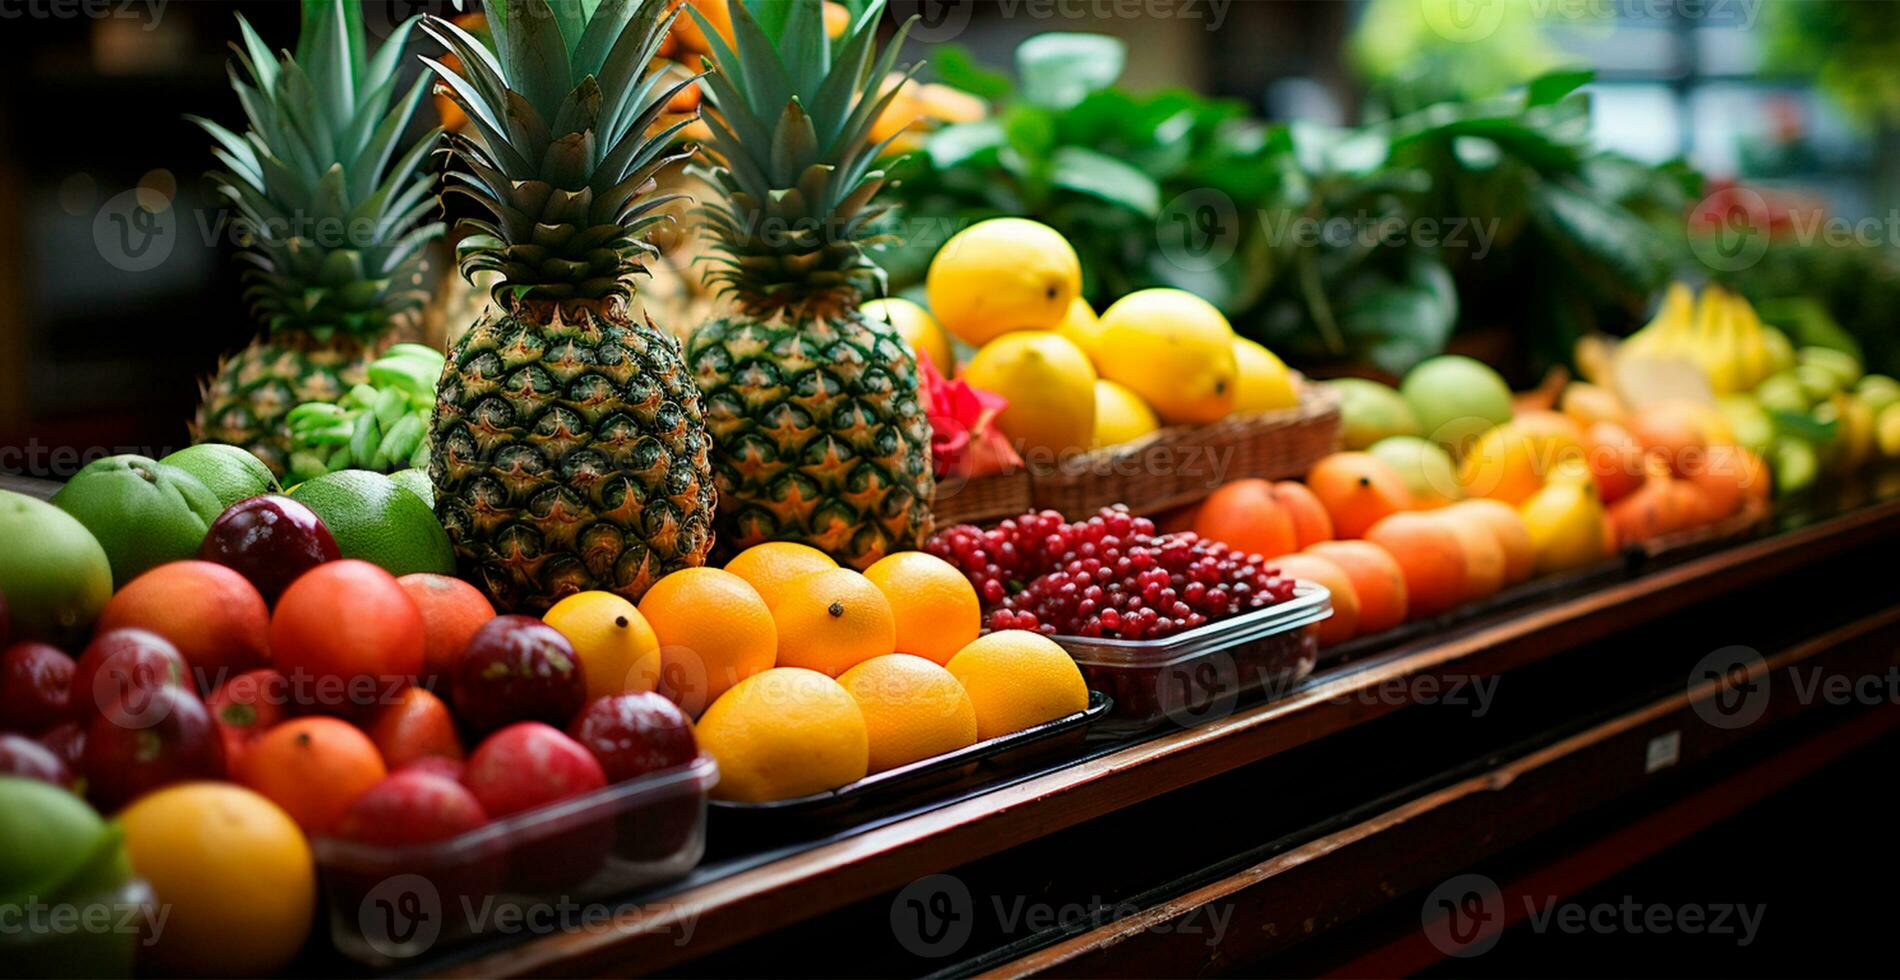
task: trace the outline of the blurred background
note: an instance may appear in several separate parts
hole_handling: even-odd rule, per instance
[[[1846,0],[890,0],[894,12],[920,15],[910,53],[930,61],[923,78],[969,98],[922,106],[899,192],[900,222],[1024,212],[1056,224],[1083,250],[1091,293],[1108,296],[1151,283],[1192,287],[1224,308],[1236,325],[1312,373],[1392,374],[1446,346],[1478,352],[1531,384],[1590,332],[1627,333],[1644,322],[1663,284],[1675,278],[1728,280],[1798,339],[1846,335],[1875,369],[1896,370],[1894,253],[1900,221],[1900,1]],[[0,472],[60,479],[106,451],[159,455],[184,443],[202,379],[258,332],[243,303],[225,217],[206,180],[209,142],[182,114],[240,122],[225,63],[239,9],[274,46],[293,42],[295,3],[197,0],[0,0]],[[898,290],[915,282],[933,241],[921,233],[913,247],[882,254]],[[370,0],[370,25],[425,11],[454,13],[447,0]],[[1087,35],[1075,43],[1030,40],[1060,31]]]

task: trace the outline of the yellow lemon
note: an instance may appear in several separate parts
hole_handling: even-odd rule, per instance
[[[582,662],[589,700],[626,692],[651,691],[657,687],[661,665],[660,643],[656,633],[634,604],[618,594],[595,590],[568,595],[549,609],[542,619],[569,640]]]
[[[863,575],[854,570],[838,568],[811,574],[787,584],[771,611],[778,635],[777,666],[809,668],[835,677],[864,660],[895,652],[896,627],[891,605],[882,592]]]
[[[997,424],[1031,462],[1086,449],[1092,441],[1095,411],[1094,384],[1097,375],[1087,356],[1072,342],[1056,334],[1042,331],[1020,331],[1002,335],[982,347],[966,367],[964,377],[972,386],[999,394],[1009,402],[997,419]]]
[[[758,592],[768,608],[779,599],[786,584],[814,573],[840,567],[829,555],[808,545],[792,542],[765,542],[745,549],[726,564],[725,570],[745,580]]]
[[[910,346],[917,357],[929,360],[941,375],[949,377],[955,374],[956,362],[950,340],[940,324],[924,309],[914,302],[900,298],[885,298],[864,303],[859,309],[870,318],[890,324]]]
[[[1554,473],[1553,478],[1521,505],[1520,513],[1531,540],[1537,574],[1550,574],[1586,567],[1604,558],[1604,509],[1597,497],[1594,483],[1587,479],[1562,478]]]
[[[1072,303],[1070,309],[1056,329],[1059,334],[1074,343],[1095,363],[1100,349],[1101,324],[1098,316],[1086,300],[1078,296]]]
[[[1246,338],[1234,337],[1233,347],[1238,373],[1238,384],[1234,408],[1235,412],[1261,412],[1292,407],[1298,404],[1298,396],[1290,370],[1282,360],[1263,346]]]
[[[1005,333],[1017,330],[1054,330],[1067,314],[1081,287],[1081,264],[1071,244],[1050,226],[1022,218],[999,218],[982,221],[955,234],[937,253],[928,269],[926,287],[930,310],[950,333],[973,346],[980,346]]]
[[[779,667],[749,677],[722,694],[694,726],[699,746],[717,761],[721,777],[712,791],[714,798],[747,802],[766,802],[826,791],[865,777],[870,759],[865,719],[853,696],[828,675],[801,668]]]
[[[1179,289],[1146,289],[1121,298],[1102,315],[1101,375],[1128,387],[1145,400],[1166,424],[1192,424],[1216,421],[1230,413],[1236,404],[1238,381],[1231,326],[1218,309],[1198,297]]]
[[[1112,446],[1131,441],[1159,429],[1159,422],[1154,412],[1140,397],[1123,385],[1104,379],[1098,379],[1094,385],[1095,402],[1094,447]]]
[[[895,651],[915,655],[942,664],[980,634],[982,619],[979,598],[969,579],[948,562],[926,552],[912,551],[891,554],[869,566],[863,574],[888,600],[895,620]]]
[[[945,667],[966,689],[976,710],[979,739],[991,739],[1083,711],[1089,702],[1086,684],[1072,657],[1050,638],[1025,630],[1000,630],[978,638],[949,660]]]
[[[975,708],[961,683],[945,668],[921,657],[899,653],[872,658],[846,671],[838,681],[855,699],[864,717],[869,743],[869,773],[876,773],[974,744],[978,735]]]

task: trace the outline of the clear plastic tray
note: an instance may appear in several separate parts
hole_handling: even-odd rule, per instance
[[[396,965],[478,932],[554,930],[586,904],[682,876],[698,864],[705,851],[707,798],[719,775],[712,756],[702,753],[692,762],[489,823],[453,838],[421,845],[377,846],[331,838],[318,838],[312,846],[328,907],[331,935],[339,952],[373,966]]]
[[[1093,728],[1095,734],[1125,734],[1170,724],[1189,728],[1229,713],[1241,698],[1258,692],[1284,690],[1311,674],[1318,656],[1317,623],[1331,615],[1330,593],[1318,583],[1299,581],[1291,600],[1157,640],[1120,640],[1058,635],[1053,638],[1075,658],[1090,689],[1106,692],[1113,700],[1113,710]]]

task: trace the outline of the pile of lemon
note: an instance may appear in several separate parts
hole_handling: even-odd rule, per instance
[[[1052,227],[1020,217],[981,221],[950,238],[932,260],[925,283],[929,310],[903,299],[874,300],[865,310],[888,321],[946,377],[957,374],[953,337],[976,350],[961,372],[970,385],[1002,395],[1009,402],[997,425],[1030,462],[1132,441],[1164,425],[1210,423],[1234,413],[1253,413],[1292,407],[1299,398],[1287,365],[1260,344],[1237,336],[1221,312],[1202,298],[1178,289],[1145,289],[1120,298],[1099,316],[1081,296],[1081,266],[1072,245]]]
[[[841,567],[822,551],[796,543],[773,541],[744,550],[723,568],[687,568],[664,577],[634,606],[606,593],[583,593],[553,607],[546,618],[574,642],[592,686],[598,672],[612,689],[659,690],[695,717],[699,746],[717,760],[722,773],[714,797],[751,803],[785,799],[833,789],[867,776],[1085,710],[1089,695],[1078,667],[1062,648],[1044,636],[1020,630],[982,635],[979,599],[969,581],[951,564],[921,551],[892,554],[861,572]]]

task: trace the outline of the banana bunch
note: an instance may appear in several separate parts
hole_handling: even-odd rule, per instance
[[[287,417],[292,443],[289,469],[293,479],[301,481],[344,469],[363,469],[384,472],[429,465],[428,431],[435,400],[435,386],[446,364],[443,354],[418,344],[396,344],[368,366],[368,383],[356,385],[335,403],[309,401],[291,410]]]
[[[1715,394],[1720,395],[1753,390],[1763,379],[1794,364],[1794,348],[1785,334],[1762,323],[1750,303],[1715,284],[1706,287],[1698,298],[1685,283],[1672,283],[1653,321],[1623,342],[1623,356],[1650,358],[1676,358],[1691,361],[1706,375]]]

